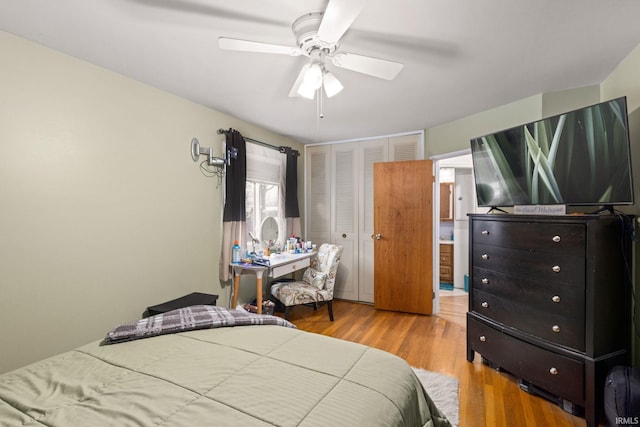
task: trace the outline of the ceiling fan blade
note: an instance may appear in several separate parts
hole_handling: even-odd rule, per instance
[[[321,23],[317,33],[320,41],[329,44],[337,43],[359,15],[364,7],[366,0],[330,0],[328,5],[323,15]]]
[[[266,43],[245,40],[222,37],[219,37],[218,42],[219,48],[226,50],[244,51],[249,52],[268,53],[281,54],[293,56],[298,56],[302,53],[300,48]]]
[[[393,80],[403,68],[405,66],[400,63],[376,58],[348,53],[339,53],[331,58],[334,65],[338,67],[347,69],[369,75],[388,80]]]
[[[313,99],[315,92],[314,90],[312,93],[299,93],[299,90],[304,80],[305,75],[311,64],[307,63],[302,67],[300,72],[296,80],[289,93],[289,97],[297,97],[302,96],[308,99]]]

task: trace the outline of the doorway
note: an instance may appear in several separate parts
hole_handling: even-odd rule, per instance
[[[435,161],[436,183],[435,189],[440,193],[433,200],[440,205],[435,207],[435,212],[438,217],[434,219],[435,232],[434,251],[438,256],[433,258],[439,263],[433,267],[440,272],[440,285],[435,287],[436,298],[434,302],[436,312],[444,317],[453,316],[454,321],[465,323],[464,318],[468,305],[460,300],[468,300],[469,228],[468,213],[473,213],[477,211],[473,173],[473,165],[470,150],[464,150],[457,152],[451,153],[431,158]],[[450,296],[455,297],[455,304],[451,304]]]

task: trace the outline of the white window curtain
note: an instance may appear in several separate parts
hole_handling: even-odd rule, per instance
[[[283,243],[286,238],[286,232],[284,216],[285,210],[285,189],[286,167],[286,155],[276,150],[249,142],[246,143],[247,156],[247,182],[262,183],[276,185],[278,186],[278,209],[277,215],[266,215],[257,213],[261,223],[265,216],[274,216],[277,220],[279,232],[278,237],[279,243]],[[255,224],[255,231],[259,234],[261,224]]]

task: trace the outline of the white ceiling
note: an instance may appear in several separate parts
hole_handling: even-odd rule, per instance
[[[344,83],[344,91],[323,103],[324,119],[317,119],[316,102],[287,96],[306,57],[223,51],[217,47],[217,38],[222,36],[295,46],[291,25],[298,16],[325,9],[327,1],[321,0],[0,0],[0,29],[15,34],[287,136],[304,143],[343,140],[423,129],[540,93],[601,83],[640,41],[640,0],[370,0],[342,40],[340,50],[405,63],[405,67],[393,82],[326,65]]]

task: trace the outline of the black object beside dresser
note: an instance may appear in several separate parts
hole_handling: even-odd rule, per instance
[[[470,280],[469,311],[467,315],[467,360],[472,362],[477,351],[490,366],[507,371],[519,379],[521,389],[554,401],[568,411],[585,417],[587,426],[597,426],[603,411],[604,378],[613,366],[628,364],[630,359],[630,295],[631,277],[630,258],[632,218],[621,215],[597,215],[593,214],[553,216],[497,214],[470,214]]]

